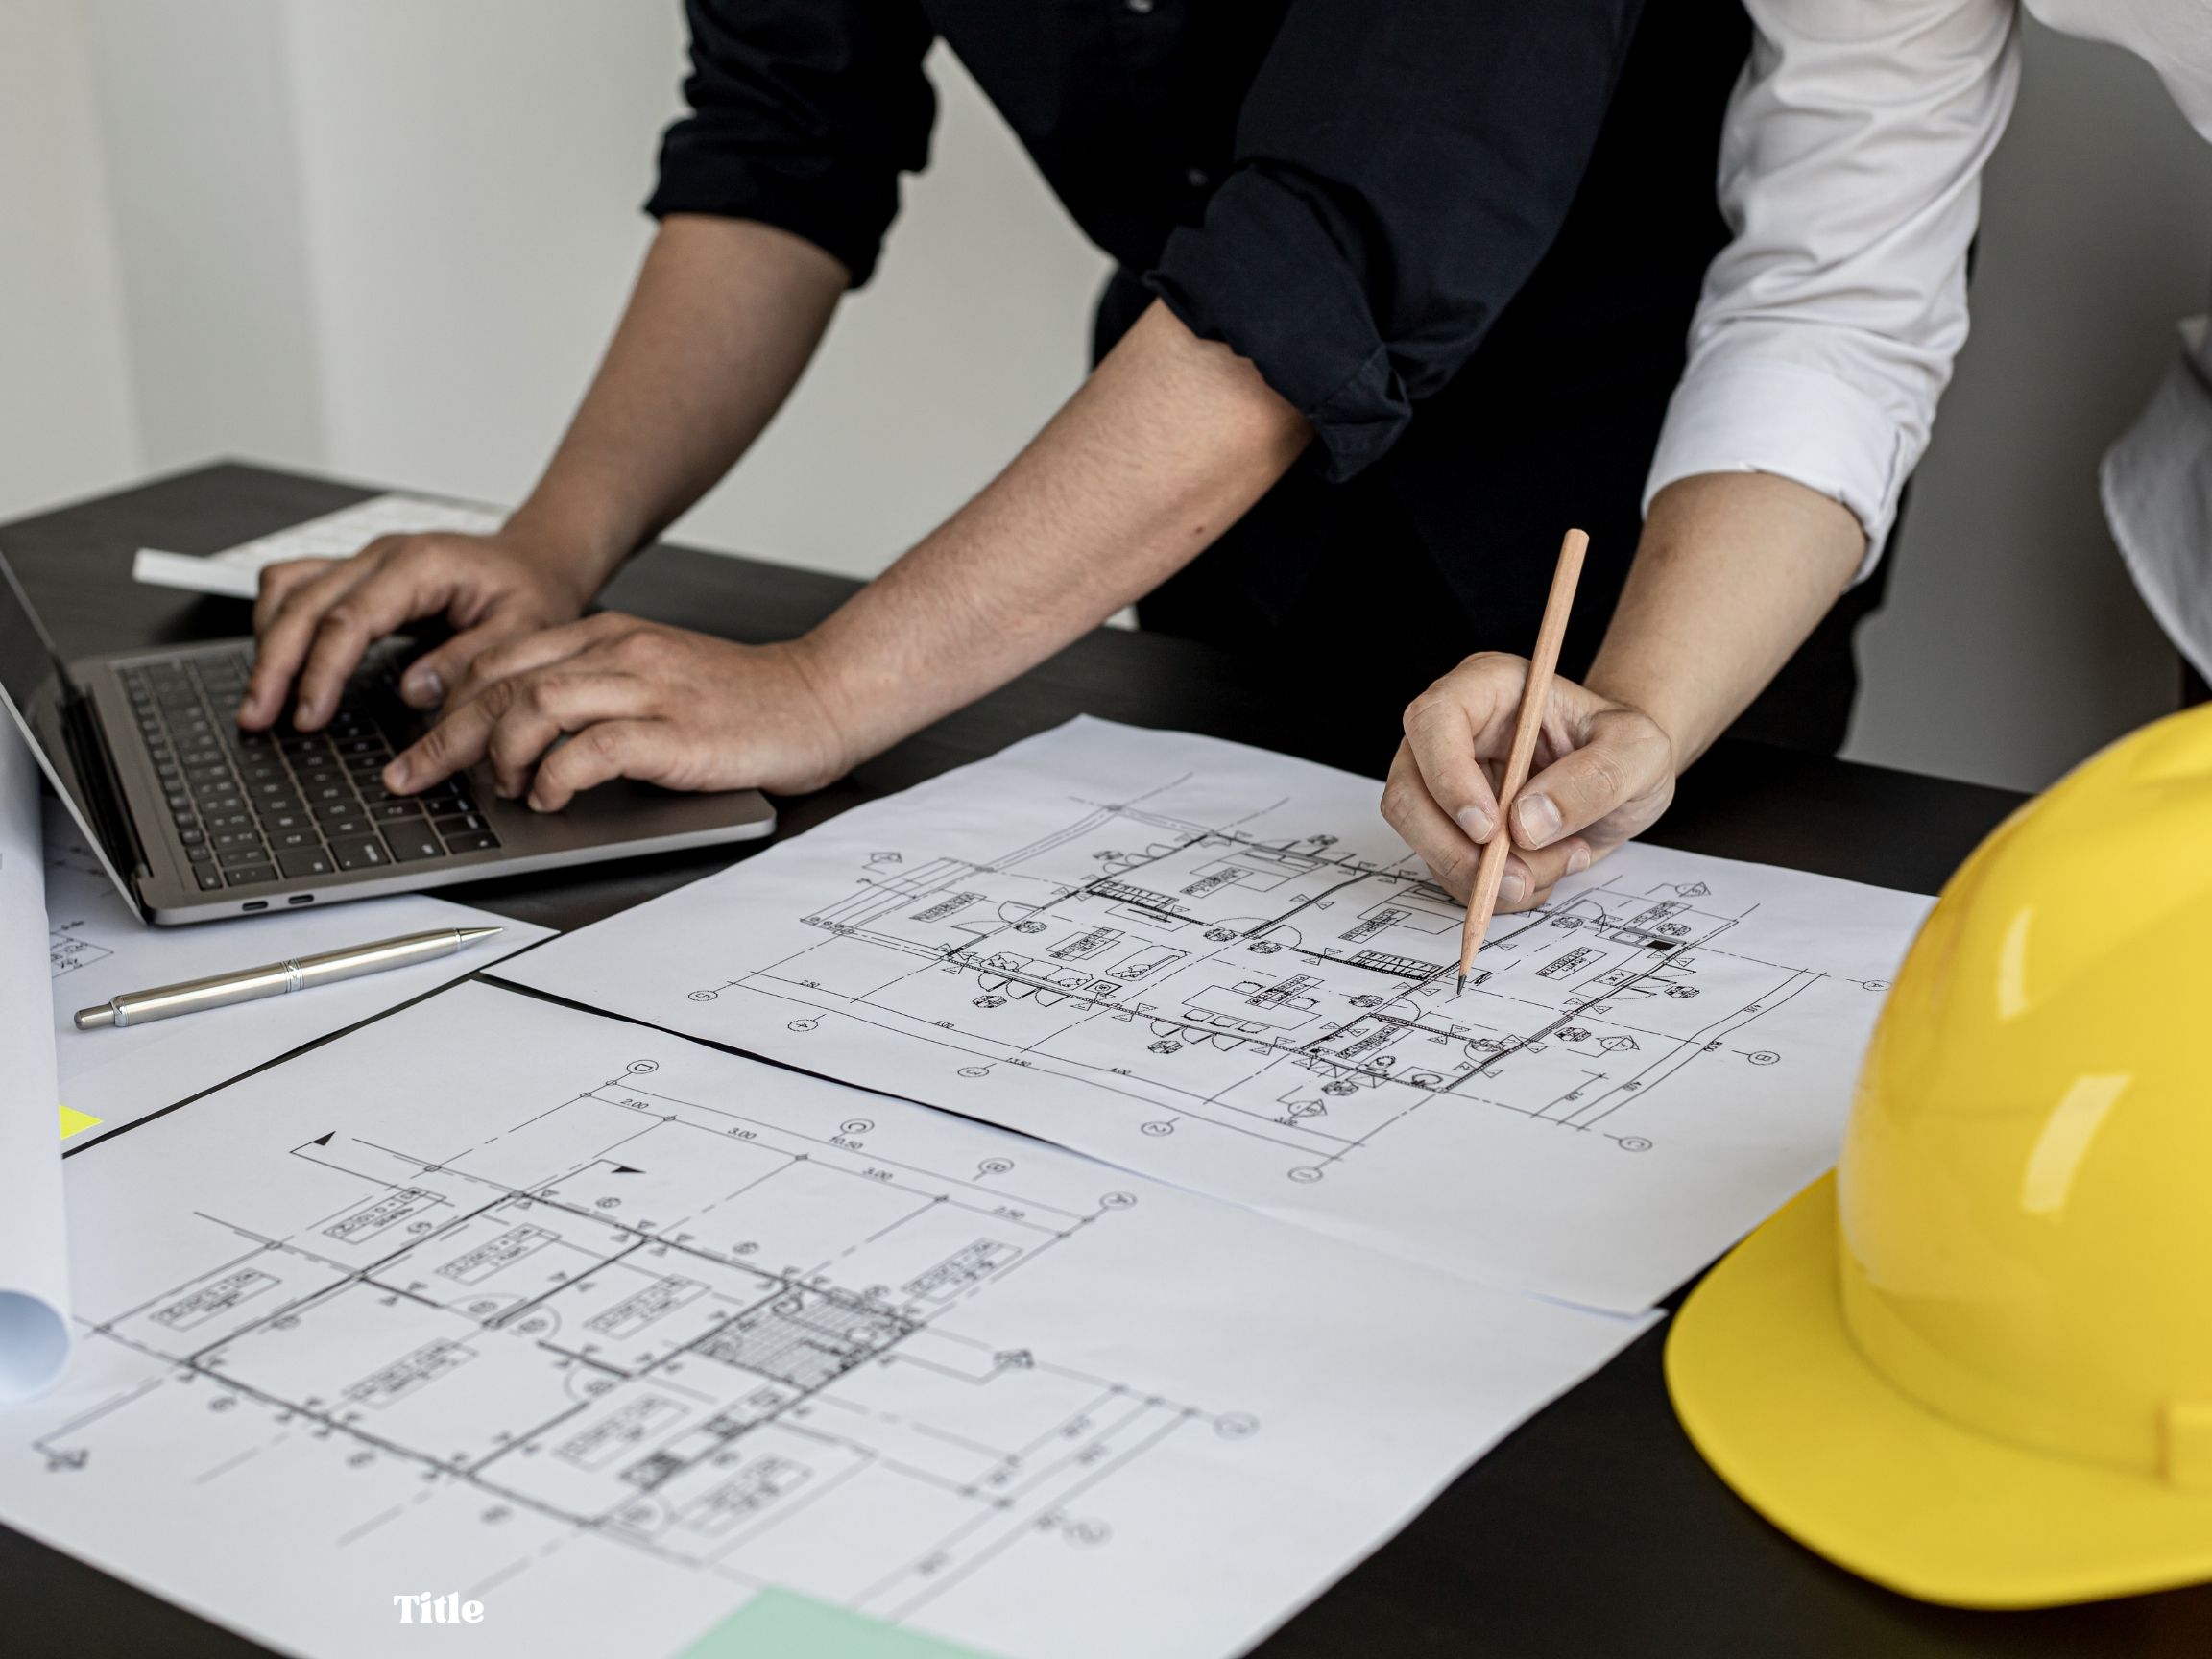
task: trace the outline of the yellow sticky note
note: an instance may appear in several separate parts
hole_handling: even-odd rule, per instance
[[[60,1135],[62,1140],[66,1140],[85,1130],[99,1125],[104,1120],[60,1104]]]

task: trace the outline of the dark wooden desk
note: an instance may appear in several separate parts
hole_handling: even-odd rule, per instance
[[[1462,1476],[1406,1530],[1262,1645],[1265,1659],[1412,1659],[1416,1655],[2001,1655],[2175,1654],[2212,1651],[2212,1588],[2034,1615],[1973,1615],[1919,1606],[1836,1571],[1767,1527],[1709,1473],[1676,1428],[1660,1377],[1661,1330],[1648,1335]],[[1083,712],[1253,742],[1380,775],[1393,734],[1343,730],[1314,675],[1261,683],[1211,651],[1163,637],[1100,630],[982,704],[939,723],[823,794],[784,805],[784,829],[794,831]],[[0,527],[0,542],[67,654],[245,633],[245,607],[131,584],[130,555],[140,544],[207,552],[348,504],[372,492],[256,468],[222,465]],[[1999,790],[1725,743],[1696,767],[1654,840],[1931,893],[2017,799]],[[261,1649],[147,1595],[0,1527],[0,1649],[12,1655],[245,1655]],[[664,547],[631,565],[609,592],[612,605],[749,641],[790,637],[834,607],[852,584],[776,565]],[[604,870],[491,881],[452,891],[467,902],[562,928],[578,926],[719,868],[727,854],[677,854]]]

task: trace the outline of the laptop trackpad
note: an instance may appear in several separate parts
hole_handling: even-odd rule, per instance
[[[757,791],[684,792],[628,780],[616,780],[581,793],[559,812],[536,813],[522,801],[502,801],[494,795],[489,771],[479,767],[470,772],[471,790],[503,846],[521,855],[628,842],[708,835],[773,821],[773,809]]]

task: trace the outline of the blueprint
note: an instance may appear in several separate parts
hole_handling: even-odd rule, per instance
[[[112,1139],[65,1165],[80,1355],[58,1392],[0,1415],[0,1520],[281,1649],[319,1656],[392,1654],[398,1597],[456,1597],[484,1610],[468,1651],[521,1659],[674,1654],[765,1587],[781,1587],[988,1653],[1034,1659],[1212,1658],[1251,1644],[1388,1535],[1466,1462],[1646,1328],[1431,1272],[987,1127],[502,989],[467,983]]]
[[[1542,910],[1499,918],[1464,996],[1453,995],[1461,912],[1382,822],[1374,781],[1234,744],[1083,719],[834,821],[706,880],[542,947],[494,973],[573,999],[1022,1131],[1125,1167],[1484,1282],[1622,1311],[1651,1306],[1832,1162],[1865,1040],[1895,968],[1932,900],[1814,876],[1635,845],[1561,885]]]
[[[73,1150],[319,1038],[384,1011],[548,936],[551,931],[427,895],[411,895],[173,928],[150,927],[121,897],[63,808],[50,798],[45,805],[43,855],[52,1017],[66,1139]],[[82,1032],[73,1025],[73,1013],[117,995],[416,932],[468,926],[498,926],[502,933],[449,957],[290,995],[136,1026]]]

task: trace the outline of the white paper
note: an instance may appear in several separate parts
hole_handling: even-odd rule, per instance
[[[38,769],[13,722],[0,710],[0,1403],[25,1398],[49,1385],[67,1364],[70,1339],[54,1040],[45,1021],[46,998],[39,943],[46,931],[40,853]]]
[[[45,818],[45,908],[53,1050],[59,1055],[61,1103],[96,1123],[67,1120],[72,1149],[335,1031],[402,1003],[549,936],[552,930],[427,896],[405,896],[169,928],[145,926],[116,893],[65,810],[49,799]],[[494,925],[504,931],[445,958],[276,998],[130,1027],[77,1031],[72,1016],[116,995],[432,929]]]
[[[386,494],[205,557],[141,548],[132,566],[136,582],[251,600],[257,595],[260,570],[268,565],[303,558],[345,558],[358,552],[378,536],[432,531],[488,534],[502,526],[505,513],[448,502],[398,494]]]
[[[1258,1639],[1388,1534],[1469,1459],[1647,1328],[1436,1275],[990,1128],[478,983],[455,988],[67,1163],[84,1351],[61,1396],[0,1417],[0,1519],[284,1650],[330,1657],[396,1652],[394,1596],[433,1593],[483,1603],[469,1652],[517,1659],[675,1653],[765,1585],[777,1585],[979,1649],[1022,1659],[1217,1659]]]
[[[1482,1281],[1623,1311],[1648,1306],[1726,1248],[1832,1162],[1871,1022],[1929,899],[1788,871],[1632,845],[1560,888],[1543,912],[1500,918],[1465,998],[1452,996],[1461,916],[1380,818],[1374,781],[1238,745],[1084,719],[830,823],[720,874],[555,942],[499,971],[501,977],[1026,1132],[1114,1163]]]

